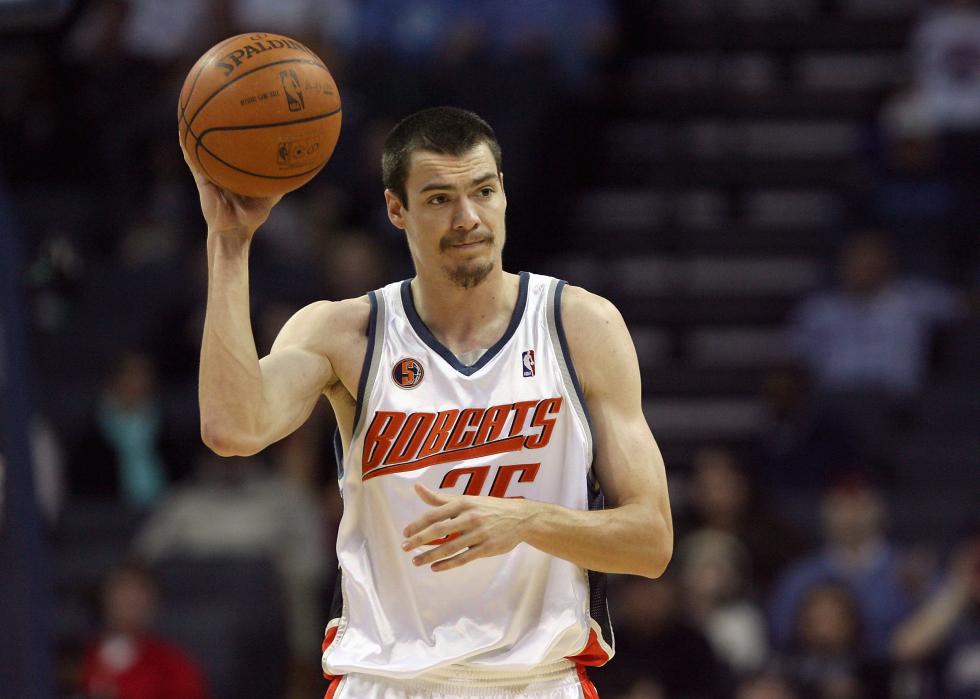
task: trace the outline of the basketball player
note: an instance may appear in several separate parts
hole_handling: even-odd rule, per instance
[[[310,304],[286,322],[267,357],[258,358],[250,327],[247,265],[250,240],[278,199],[245,199],[220,190],[195,173],[208,230],[209,290],[200,369],[200,409],[203,441],[221,455],[251,455],[289,434],[306,420],[322,394],[329,398],[339,423],[343,515],[337,543],[340,574],[335,615],[327,626],[322,665],[330,682],[327,699],[406,699],[413,697],[523,697],[567,699],[597,696],[583,667],[604,664],[613,654],[602,572],[660,576],[672,553],[672,527],[663,461],[642,414],[638,362],[621,315],[607,300],[548,277],[502,270],[506,203],[499,146],[490,127],[474,113],[438,107],[411,115],[393,129],[383,149],[384,193],[389,219],[406,237],[417,275],[355,299]]]

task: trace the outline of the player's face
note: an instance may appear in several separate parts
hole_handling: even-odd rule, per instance
[[[406,184],[407,208],[390,191],[386,191],[389,217],[394,225],[406,231],[409,246],[418,274],[446,277],[456,284],[465,288],[476,286],[495,268],[499,268],[505,236],[506,199],[503,188],[503,180],[489,147],[482,143],[459,157],[426,151],[413,152]]]

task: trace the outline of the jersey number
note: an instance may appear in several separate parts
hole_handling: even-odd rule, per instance
[[[439,487],[443,489],[454,488],[463,476],[467,477],[466,485],[463,492],[464,495],[481,495],[484,491],[484,485],[488,479],[491,468],[497,468],[487,494],[491,497],[498,497],[523,498],[523,496],[506,494],[514,476],[519,473],[518,483],[529,483],[534,481],[540,468],[540,463],[525,464],[505,465],[497,467],[488,466],[478,466],[453,469],[446,473]]]
[[[523,498],[523,496],[505,494],[515,474],[519,474],[517,483],[529,483],[534,481],[540,468],[540,463],[506,465],[494,467],[488,465],[453,469],[446,473],[440,485],[440,489],[454,488],[463,476],[467,478],[463,495],[481,495],[492,467],[496,469],[488,494],[491,497]],[[424,545],[437,545],[456,538],[458,532],[429,542]]]

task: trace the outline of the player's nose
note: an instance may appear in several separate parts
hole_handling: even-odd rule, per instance
[[[477,213],[475,205],[470,201],[468,197],[460,197],[455,208],[453,220],[453,229],[467,231],[472,230],[480,225],[480,219]]]

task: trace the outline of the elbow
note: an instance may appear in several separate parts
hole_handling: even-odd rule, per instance
[[[641,572],[643,576],[652,579],[660,578],[665,572],[672,558],[674,541],[672,524],[669,517],[665,520],[661,519],[651,530],[657,532],[654,540],[650,542],[649,549],[651,553],[646,560],[646,564]]]
[[[654,555],[649,558],[646,566],[642,573],[643,576],[651,579],[656,579],[662,576],[666,570],[672,557],[673,549],[672,540],[668,540],[665,546],[658,547]]]
[[[221,429],[212,423],[202,420],[201,427],[201,438],[203,443],[216,454],[223,457],[240,456],[238,457],[251,456],[261,451],[262,446],[253,440],[248,440],[225,429]]]

